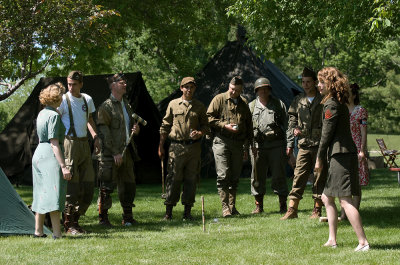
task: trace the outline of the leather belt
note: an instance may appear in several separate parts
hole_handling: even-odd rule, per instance
[[[171,139],[171,143],[176,143],[185,145],[189,145],[199,142],[201,139],[202,138],[195,140],[175,140]]]
[[[65,138],[69,140],[85,141],[88,141],[88,137],[75,137],[67,135],[65,135]]]

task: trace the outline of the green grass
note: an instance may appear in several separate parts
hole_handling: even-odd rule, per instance
[[[81,224],[92,233],[82,236],[68,236],[60,240],[39,239],[23,236],[0,237],[0,264],[134,264],[400,264],[400,188],[395,174],[385,169],[379,169],[372,172],[370,185],[364,188],[361,213],[366,233],[372,248],[369,252],[363,253],[352,252],[358,243],[356,236],[348,222],[339,223],[338,232],[338,249],[328,249],[321,246],[328,239],[328,224],[309,219],[313,204],[309,185],[299,208],[299,218],[294,220],[280,221],[277,196],[272,195],[269,188],[265,201],[265,213],[257,216],[249,214],[254,208],[254,201],[249,192],[250,179],[241,179],[237,207],[242,214],[239,218],[222,219],[219,199],[216,190],[215,179],[202,180],[196,197],[197,201],[193,210],[195,221],[187,222],[181,220],[183,209],[182,204],[175,207],[173,212],[174,220],[170,222],[161,221],[165,210],[160,194],[161,187],[152,185],[138,185],[134,211],[135,218],[140,222],[137,226],[126,228],[119,225],[121,221],[121,208],[114,194],[114,204],[111,210],[111,222],[116,226],[104,230],[97,225],[95,198]],[[206,221],[206,233],[202,232],[200,195],[205,197]],[[27,203],[31,203],[31,187],[22,187],[17,190]]]

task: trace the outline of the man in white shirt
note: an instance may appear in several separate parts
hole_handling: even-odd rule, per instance
[[[84,215],[92,200],[94,189],[94,172],[92,163],[90,146],[88,142],[87,131],[88,129],[94,140],[94,144],[96,153],[100,152],[100,146],[97,138],[96,127],[92,115],[95,111],[95,107],[92,98],[88,95],[80,92],[83,85],[83,74],[79,71],[71,71],[67,77],[68,91],[63,97],[62,103],[58,109],[61,115],[62,121],[66,129],[66,135],[64,143],[64,152],[66,165],[70,170],[72,174],[72,179],[68,182],[66,200],[66,206],[64,212],[64,224],[65,232],[73,235],[85,233],[85,231],[80,227],[78,222],[81,215]]]

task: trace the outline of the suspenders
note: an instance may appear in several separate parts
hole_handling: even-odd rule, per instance
[[[74,125],[73,117],[72,113],[71,102],[67,93],[66,95],[65,93],[66,97],[68,108],[70,120],[70,127],[67,133],[68,136],[69,134],[70,136],[71,132],[73,137],[77,137],[76,131]],[[89,111],[87,103],[85,97],[82,95],[84,103],[86,108],[87,115],[87,121],[89,118]]]

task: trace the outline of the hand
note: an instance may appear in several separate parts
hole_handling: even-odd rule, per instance
[[[251,146],[251,149],[254,159],[257,157],[257,153],[258,151],[256,147],[255,146]]]
[[[323,165],[318,157],[316,160],[314,171],[317,173],[320,173],[322,171]]]
[[[366,159],[366,157],[364,151],[360,151],[358,154],[358,158],[360,162],[361,161],[365,159]]]
[[[64,166],[65,167],[60,168],[62,169],[63,178],[66,180],[71,180],[72,178],[72,176],[69,169],[68,168]]]
[[[238,131],[238,130],[234,128],[237,128],[237,125],[236,124],[228,124],[224,126],[224,128],[233,133],[237,133]]]
[[[101,150],[100,141],[98,137],[95,137],[94,143],[95,153],[96,155],[100,153]]]
[[[117,167],[118,167],[122,164],[123,160],[122,154],[118,154],[113,156],[114,157],[114,161]]]
[[[132,128],[132,134],[134,135],[138,135],[140,131],[140,127],[138,123],[135,123]]]
[[[164,148],[162,144],[160,144],[158,150],[158,155],[161,160],[164,160],[165,153]]]
[[[299,128],[295,128],[294,131],[294,136],[296,137],[302,134],[301,130]]]
[[[289,147],[286,149],[286,154],[289,158],[293,153],[293,148]]]
[[[247,161],[249,156],[248,151],[249,150],[245,149],[243,155],[243,161]]]
[[[202,137],[203,135],[202,131],[194,130],[192,130],[190,134],[190,138],[194,140],[196,140]]]

